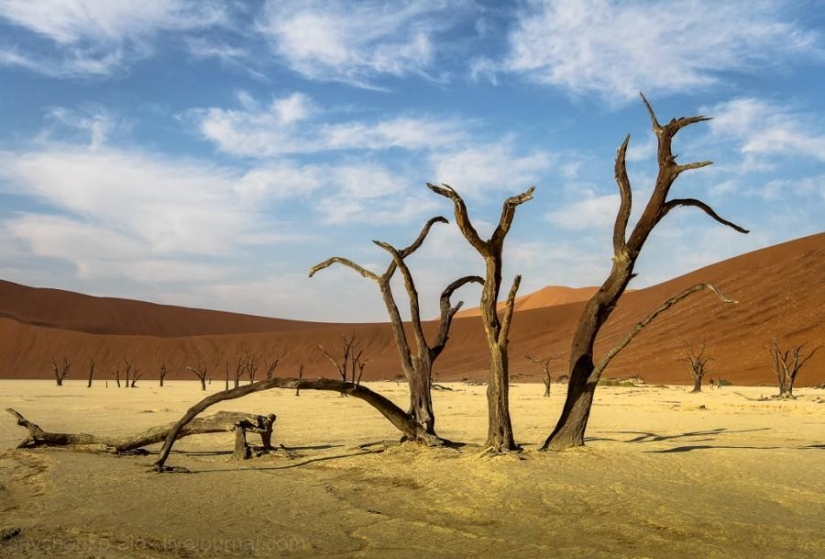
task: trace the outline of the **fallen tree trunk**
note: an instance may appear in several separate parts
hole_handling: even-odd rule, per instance
[[[152,427],[138,434],[119,437],[104,436],[81,433],[54,433],[45,431],[39,426],[31,422],[14,409],[8,408],[7,411],[15,417],[18,425],[28,429],[28,437],[19,444],[16,448],[55,447],[76,447],[114,453],[122,453],[165,441],[178,423],[171,423]],[[271,438],[273,425],[276,417],[273,413],[266,416],[238,412],[222,411],[211,415],[198,418],[175,433],[176,439],[192,435],[221,432],[230,432],[236,430],[236,426],[241,425],[244,430],[259,433],[265,450],[271,449]]]
[[[419,442],[433,446],[441,446],[445,444],[444,440],[425,432],[421,425],[412,417],[387,398],[359,384],[330,379],[275,378],[215,393],[203,399],[189,409],[168,434],[154,467],[157,472],[167,471],[165,464],[178,433],[182,430],[201,413],[213,405],[222,401],[239,398],[249,394],[277,388],[290,389],[334,391],[360,399],[371,405],[394,425],[403,435],[404,439]]]

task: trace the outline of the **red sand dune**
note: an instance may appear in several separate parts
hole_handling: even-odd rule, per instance
[[[520,297],[515,298],[514,308],[516,312],[584,301],[587,301],[596,291],[598,287],[590,287],[574,288],[562,286],[547,286],[537,291]],[[457,317],[476,317],[480,316],[480,311],[479,307],[476,307],[463,310],[456,314]],[[498,303],[499,311],[503,311],[504,303]]]
[[[280,356],[279,376],[295,376],[299,364],[305,364],[307,377],[336,375],[331,365],[316,348],[319,343],[334,351],[342,334],[355,333],[365,346],[364,356],[371,360],[365,369],[365,380],[391,379],[400,373],[390,330],[386,324],[326,324],[272,319],[114,299],[97,298],[56,290],[31,288],[0,281],[0,378],[49,378],[51,356],[72,361],[71,379],[85,378],[87,359],[94,358],[96,375],[101,382],[126,358],[136,360],[145,384],[156,377],[159,366],[164,363],[179,378],[188,378],[184,367],[205,363],[215,383],[224,379],[224,364],[250,349],[260,363]],[[715,358],[709,376],[726,378],[741,384],[774,383],[766,347],[775,336],[783,344],[807,343],[810,348],[825,343],[825,234],[819,234],[750,253],[710,266],[656,286],[627,293],[602,332],[596,347],[597,357],[609,349],[637,322],[669,297],[694,284],[709,281],[740,302],[736,305],[724,305],[707,292],[696,294],[656,320],[609,367],[605,376],[625,377],[639,374],[648,382],[689,382],[690,374],[681,359],[686,345],[707,342],[707,352]],[[541,372],[522,355],[529,352],[533,357],[558,356],[554,362],[554,377],[565,373],[571,337],[584,303],[577,302],[532,308],[545,294],[529,295],[515,317],[511,339],[511,372],[515,381],[538,380]],[[468,377],[485,380],[488,357],[477,316],[456,319],[449,346],[436,364],[437,379],[445,381]],[[800,386],[825,383],[825,349],[816,354],[797,381]],[[435,322],[426,324],[434,332]],[[551,287],[550,293],[564,292]]]

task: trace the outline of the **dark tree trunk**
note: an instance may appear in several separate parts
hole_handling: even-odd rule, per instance
[[[502,280],[503,254],[504,241],[510,229],[518,206],[532,199],[535,187],[531,187],[524,193],[506,199],[502,208],[499,223],[490,238],[486,240],[481,238],[471,222],[465,202],[453,188],[447,185],[438,186],[427,183],[428,189],[452,201],[457,225],[467,241],[482,257],[485,263],[485,275],[480,305],[483,327],[490,354],[490,378],[487,392],[488,406],[488,436],[484,449],[494,454],[520,449],[515,442],[509,411],[509,398],[508,394],[509,372],[508,351],[510,326],[514,309],[514,301],[521,277],[516,276],[507,298],[503,318],[499,319],[497,306]]]
[[[694,383],[692,392],[696,393],[702,391],[702,377],[697,375],[694,375]]]
[[[427,434],[433,437],[437,437],[435,429],[435,415],[433,407],[431,387],[432,381],[430,363],[418,363],[416,369],[416,373],[410,376],[408,381],[410,397],[410,406],[408,411],[409,417],[419,426],[419,431]]]
[[[629,140],[628,135],[618,150],[614,169],[621,200],[613,231],[613,265],[607,278],[585,307],[573,339],[570,358],[570,377],[567,396],[562,414],[555,428],[544,444],[542,449],[560,449],[582,446],[595,390],[602,372],[612,358],[656,315],[693,291],[688,290],[667,303],[639,324],[633,332],[596,365],[593,359],[594,344],[600,330],[611,314],[634,274],[634,265],[647,239],[654,228],[671,210],[681,206],[698,208],[720,223],[744,233],[748,231],[721,218],[705,203],[692,198],[667,200],[672,185],[682,172],[711,165],[709,161],[679,165],[672,151],[672,140],[679,130],[689,125],[706,120],[705,116],[674,119],[664,126],[660,125],[647,100],[642,96],[658,141],[658,160],[659,170],[651,196],[630,235],[627,230],[632,208],[631,186],[626,167],[626,156]],[[705,284],[692,289],[710,288],[724,299],[712,286]]]

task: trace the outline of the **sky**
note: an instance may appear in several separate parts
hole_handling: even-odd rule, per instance
[[[617,148],[629,133],[628,167],[637,211],[642,207],[656,176],[656,143],[639,92],[645,93],[661,121],[702,113],[714,119],[682,130],[673,148],[682,163],[711,159],[715,165],[681,175],[671,196],[700,198],[752,233],[742,236],[689,207],[670,213],[655,230],[640,257],[633,289],[653,285],[723,259],[825,230],[825,2],[764,0],[545,0],[510,2],[489,0],[375,1],[0,0],[0,279],[114,297],[315,321],[360,322],[387,320],[377,284],[339,265],[307,278],[311,265],[339,255],[381,274],[391,259],[373,240],[408,246],[431,216],[443,215],[452,223],[436,225],[422,247],[407,260],[420,293],[423,319],[437,316],[440,290],[460,276],[483,273],[483,261],[455,228],[451,202],[427,190],[426,182],[451,184],[466,200],[472,221],[485,237],[498,221],[503,200],[536,185],[534,200],[520,206],[506,242],[503,297],[515,273],[522,274],[521,295],[548,285],[599,286],[610,269],[612,227],[619,201],[612,166]],[[454,298],[476,307],[480,290],[467,285]],[[402,288],[395,285],[400,308],[408,308]]]

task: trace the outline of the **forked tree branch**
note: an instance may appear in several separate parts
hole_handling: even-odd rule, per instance
[[[444,184],[437,186],[427,182],[427,187],[435,193],[450,199],[454,205],[457,226],[471,245],[482,254],[486,254],[488,250],[487,242],[481,239],[477,231],[474,227],[471,222],[465,202],[451,186]]]
[[[441,313],[440,322],[440,328],[435,342],[431,349],[431,354],[433,359],[437,358],[443,350],[447,341],[452,321],[455,315],[463,305],[463,301],[459,301],[455,306],[451,306],[451,295],[458,289],[469,283],[473,283],[484,284],[484,279],[478,276],[465,276],[456,280],[446,287],[442,293],[440,299],[440,309]]]
[[[739,302],[729,298],[711,284],[703,283],[691,287],[672,297],[666,301],[660,306],[649,314],[645,319],[636,324],[624,338],[600,360],[591,374],[590,379],[599,380],[601,374],[615,356],[620,352],[635,338],[637,334],[657,317],[661,314],[689,296],[693,294],[706,289],[712,292],[725,304],[735,304]]]

